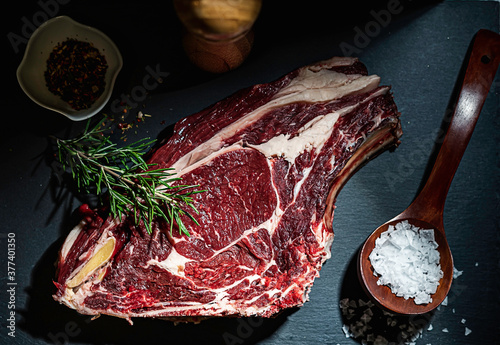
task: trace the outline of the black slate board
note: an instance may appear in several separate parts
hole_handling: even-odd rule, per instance
[[[51,12],[47,16],[64,15],[102,30],[114,40],[123,54],[125,65],[118,79],[112,101],[140,84],[148,66],[168,72],[162,84],[134,109],[126,120],[131,121],[138,110],[153,115],[138,127],[127,132],[127,141],[148,136],[157,137],[174,122],[213,103],[246,86],[273,80],[299,66],[348,52],[345,47],[352,47],[371,72],[380,75],[384,84],[390,84],[401,113],[404,134],[401,145],[393,152],[385,152],[360,170],[347,184],[339,195],[334,222],[336,235],[331,255],[310,293],[310,301],[301,308],[287,311],[273,319],[211,319],[198,325],[174,325],[160,320],[134,320],[134,327],[122,320],[104,316],[94,321],[52,301],[54,265],[59,247],[76,220],[71,214],[83,200],[67,189],[61,190],[51,170],[51,157],[47,153],[49,133],[67,136],[77,133],[83,126],[37,106],[23,94],[15,79],[15,71],[24,51],[23,44],[16,53],[7,39],[3,41],[7,64],[3,77],[5,86],[0,99],[3,114],[0,138],[0,191],[1,195],[0,218],[0,343],[5,344],[293,344],[352,344],[373,341],[371,337],[347,338],[342,329],[343,324],[354,324],[367,308],[359,305],[359,299],[367,301],[356,279],[355,258],[358,248],[373,229],[407,207],[418,191],[432,161],[434,146],[439,143],[439,130],[450,110],[454,86],[470,41],[479,28],[499,31],[499,3],[494,1],[419,3],[408,1],[376,1],[369,5],[345,4],[330,10],[318,1],[282,6],[266,1],[255,27],[255,46],[247,61],[238,69],[222,75],[212,75],[198,70],[187,61],[180,45],[182,29],[171,7],[151,1],[125,2],[115,5],[102,2],[73,0],[44,10],[40,2],[17,4],[5,14],[4,33],[21,33],[24,22],[40,18],[40,11]],[[498,118],[500,84],[497,77],[451,187],[446,205],[444,220],[456,267],[464,273],[454,281],[447,305],[429,315],[413,318],[397,318],[385,315],[373,308],[373,328],[365,333],[382,336],[397,343],[401,342],[410,320],[422,333],[416,344],[495,344],[500,337],[496,320],[500,305],[499,290],[498,184],[499,172],[498,146],[500,126]],[[9,233],[15,234],[15,294],[9,294],[7,269]],[[339,309],[339,302],[346,298],[356,301],[356,316],[348,318],[349,309]],[[376,15],[390,5],[397,9],[386,22],[377,25]],[[15,311],[15,337],[9,336],[9,311]],[[363,43],[357,35],[359,31],[372,35]],[[16,309],[9,309],[9,301],[14,301]],[[465,327],[473,331],[465,337]]]

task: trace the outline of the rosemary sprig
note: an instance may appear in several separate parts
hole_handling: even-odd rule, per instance
[[[101,122],[90,130],[90,120],[81,135],[73,139],[66,139],[54,138],[57,146],[57,157],[64,169],[69,169],[80,191],[90,193],[94,187],[98,196],[108,195],[110,213],[115,217],[120,218],[124,215],[133,213],[135,224],[143,222],[148,233],[152,233],[152,220],[158,216],[170,222],[170,232],[176,222],[180,234],[190,235],[181,217],[186,216],[196,224],[199,224],[189,210],[199,213],[193,203],[192,195],[203,192],[197,189],[199,185],[171,185],[180,180],[170,168],[155,168],[155,164],[149,164],[143,159],[144,152],[155,142],[146,138],[120,148],[106,136]]]

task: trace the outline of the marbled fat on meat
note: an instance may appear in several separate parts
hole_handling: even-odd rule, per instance
[[[176,229],[170,234],[170,225],[159,219],[154,222],[151,235],[128,219],[113,220],[83,206],[82,222],[70,233],[60,252],[54,299],[82,313],[91,315],[106,314],[129,319],[136,317],[159,317],[168,319],[194,321],[211,316],[271,316],[283,309],[302,305],[308,298],[308,293],[325,260],[329,258],[333,237],[332,223],[335,198],[340,188],[357,167],[378,152],[397,143],[401,133],[398,111],[387,86],[379,86],[380,77],[368,74],[364,65],[355,58],[333,58],[295,70],[274,82],[250,87],[178,122],[171,137],[150,155],[150,162],[163,167],[173,167],[184,184],[200,185],[206,192],[194,195],[199,226],[185,219],[191,237],[180,235]],[[110,259],[88,273],[77,287],[68,287],[68,283],[104,245],[111,236],[116,244]]]

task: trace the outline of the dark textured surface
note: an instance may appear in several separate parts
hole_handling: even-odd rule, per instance
[[[52,301],[54,265],[59,247],[76,220],[70,216],[81,201],[68,190],[59,190],[57,180],[51,173],[51,157],[45,155],[48,134],[69,135],[82,128],[83,123],[74,123],[37,106],[23,94],[15,79],[15,70],[21,60],[24,47],[16,54],[6,38],[2,48],[7,60],[0,106],[3,110],[0,143],[2,166],[0,170],[1,219],[0,248],[0,343],[5,344],[113,344],[160,343],[195,344],[356,344],[355,340],[345,337],[341,324],[354,322],[343,315],[338,302],[344,298],[367,300],[359,290],[355,268],[355,255],[360,245],[372,230],[404,209],[416,194],[432,161],[434,146],[440,142],[440,130],[450,112],[457,76],[470,41],[477,29],[484,28],[498,32],[498,2],[444,2],[417,6],[414,2],[402,1],[392,15],[377,25],[375,15],[395,2],[375,2],[367,6],[357,4],[327,12],[318,2],[308,2],[308,7],[288,6],[279,8],[266,2],[255,28],[255,46],[247,61],[238,69],[223,75],[210,75],[193,68],[184,56],[180,44],[181,28],[171,9],[149,1],[112,4],[76,0],[60,6],[56,12],[102,30],[112,38],[121,50],[125,65],[118,79],[113,100],[141,85],[147,67],[169,73],[161,84],[132,110],[126,120],[130,123],[139,109],[152,116],[126,133],[129,140],[146,136],[156,137],[168,131],[168,125],[221,99],[243,87],[273,80],[299,66],[354,50],[371,72],[382,76],[382,84],[390,85],[402,116],[403,134],[401,146],[393,152],[386,152],[364,167],[349,181],[339,195],[334,222],[336,236],[332,249],[332,257],[325,265],[310,294],[310,301],[300,309],[287,312],[274,319],[208,320],[199,325],[174,325],[158,320],[137,320],[132,327],[122,320],[106,317],[92,321]],[[498,278],[499,270],[498,205],[499,81],[497,77],[478,122],[474,133],[451,186],[445,209],[444,222],[456,266],[464,274],[455,280],[446,306],[432,314],[410,320],[403,318],[395,319],[374,311],[380,318],[369,332],[397,340],[403,338],[399,326],[410,321],[424,330],[417,344],[495,344],[499,338],[496,316],[500,306]],[[8,337],[7,233],[16,233],[16,338]],[[3,32],[21,34],[24,16],[30,20],[42,8],[36,3],[18,5],[4,13]],[[371,33],[366,41],[360,39],[359,32]],[[473,332],[465,337],[465,326]]]

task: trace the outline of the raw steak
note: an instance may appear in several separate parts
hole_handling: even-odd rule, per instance
[[[129,320],[133,317],[153,317],[193,321],[212,316],[271,316],[285,308],[300,306],[308,299],[308,293],[323,264],[331,255],[333,210],[337,192],[358,166],[384,148],[397,144],[401,133],[399,115],[388,86],[379,86],[379,76],[367,74],[365,66],[355,58],[333,58],[294,71],[273,82],[254,86],[236,93],[232,96],[178,122],[171,137],[150,156],[150,161],[165,167],[173,167],[184,184],[199,184],[206,192],[195,195],[199,226],[186,219],[190,237],[169,231],[169,224],[159,220],[154,222],[152,235],[128,219],[114,220],[82,206],[83,220],[68,236],[60,252],[54,299],[85,315],[109,314]]]

